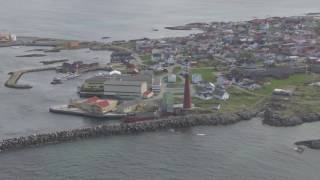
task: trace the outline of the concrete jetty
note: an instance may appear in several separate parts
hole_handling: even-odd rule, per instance
[[[104,114],[95,114],[89,113],[78,108],[70,107],[67,106],[69,105],[62,105],[60,106],[54,106],[49,108],[49,112],[60,114],[76,115],[79,116],[89,117],[102,119],[107,120],[105,119],[110,119],[121,118],[127,116],[127,114],[121,113],[115,113],[111,112]]]
[[[15,71],[13,72],[9,72],[8,74],[10,75],[9,79],[5,82],[5,86],[9,88],[24,89],[28,89],[32,88],[32,86],[27,84],[17,84],[18,80],[20,79],[22,75],[26,73],[35,72],[51,70],[56,70],[57,66],[53,67],[45,67],[29,69]]]
[[[243,111],[236,113],[227,113],[223,114],[219,113],[209,114],[204,114],[181,116],[172,116],[165,119],[160,119],[148,121],[137,122],[131,123],[109,124],[97,125],[99,126],[84,128],[61,131],[50,133],[38,134],[8,139],[4,139],[0,144],[0,152],[8,151],[26,148],[35,147],[42,145],[52,144],[59,143],[67,142],[84,139],[107,136],[137,134],[135,133],[150,132],[172,128],[185,128],[194,126],[207,125],[217,126],[218,125],[226,125],[236,123],[244,120],[248,120],[256,116],[261,110],[255,110],[253,111]]]

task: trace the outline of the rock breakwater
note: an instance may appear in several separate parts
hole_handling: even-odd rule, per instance
[[[93,127],[84,128],[61,131],[50,133],[38,134],[8,139],[4,139],[0,144],[0,152],[14,150],[31,147],[36,147],[42,145],[60,143],[73,141],[83,139],[106,136],[119,135],[134,134],[144,132],[150,132],[164,129],[175,128],[185,128],[194,126],[207,125],[214,125],[212,126],[233,124],[244,120],[248,120],[256,116],[260,112],[257,110],[253,111],[243,111],[238,113],[214,114],[193,115],[183,116],[175,116],[169,117],[165,119],[160,119],[149,121],[131,123],[109,124],[100,125]]]
[[[264,116],[263,123],[267,124],[271,126],[284,127],[301,125],[301,124],[309,122],[313,122],[320,121],[320,114],[318,113],[310,113],[300,114],[288,117],[285,117],[280,114],[280,113],[273,110],[269,108],[267,108],[264,113]]]

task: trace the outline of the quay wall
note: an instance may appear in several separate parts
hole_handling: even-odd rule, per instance
[[[67,142],[84,139],[97,137],[119,135],[126,135],[139,133],[144,132],[150,132],[164,129],[175,128],[185,128],[194,126],[207,125],[212,125],[212,126],[233,124],[244,120],[248,120],[256,116],[261,110],[254,110],[250,111],[243,111],[236,113],[228,113],[222,114],[222,113],[190,115],[184,116],[172,116],[165,119],[160,119],[140,122],[100,125],[93,127],[84,128],[61,131],[51,133],[39,134],[8,139],[5,139],[0,142],[0,152],[8,151],[26,148],[35,147],[43,145]]]

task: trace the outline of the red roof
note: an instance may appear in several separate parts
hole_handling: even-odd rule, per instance
[[[86,100],[85,102],[87,103],[91,103],[90,104],[95,102],[100,99],[96,96],[95,96],[87,99]]]
[[[92,105],[98,105],[98,106],[103,108],[108,106],[109,105],[109,101],[107,100],[97,98],[99,97],[94,96],[94,97],[89,98],[84,102]]]
[[[109,106],[109,101],[107,100],[99,100],[96,102],[96,106],[97,105],[103,108]]]

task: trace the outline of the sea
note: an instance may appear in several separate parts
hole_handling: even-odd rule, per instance
[[[293,150],[295,141],[320,138],[320,123],[309,123],[294,127],[281,128],[263,125],[260,118],[254,119],[227,126],[204,126],[182,129],[174,129],[155,132],[92,139],[0,153],[0,180],[110,180],[155,179],[164,180],[257,180],[320,180],[320,151],[307,149],[301,154]],[[192,31],[171,31],[163,28],[167,26],[181,25],[193,22],[238,21],[277,16],[289,16],[302,15],[312,12],[320,12],[320,0],[314,0],[121,0],[0,0],[0,32],[10,32],[18,35],[96,41],[127,40],[141,38],[155,38],[183,36],[198,32]],[[3,86],[10,71],[41,66],[39,62],[44,60],[65,59],[72,61],[98,62],[105,63],[109,61],[111,52],[105,51],[94,52],[87,49],[46,53],[46,57],[28,58],[15,57],[29,53],[35,47],[25,47],[11,48],[0,48],[0,139],[75,128],[88,127],[103,123],[110,123],[88,118],[53,114],[48,112],[49,106],[65,104],[70,100],[78,98],[76,91],[83,81],[96,73],[86,74],[76,79],[67,81],[60,85],[51,85],[49,81],[60,75],[49,71],[25,74],[18,83],[31,84],[34,88],[25,90],[10,89]],[[111,38],[107,40],[100,39],[106,36]],[[153,31],[154,27],[160,31]]]

